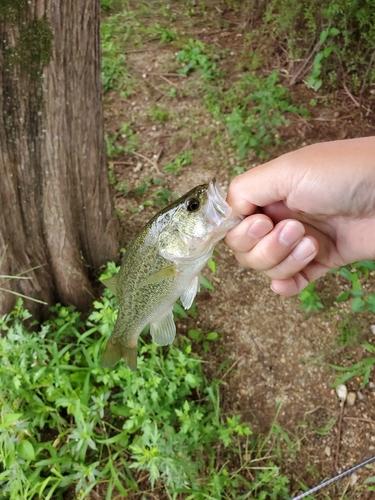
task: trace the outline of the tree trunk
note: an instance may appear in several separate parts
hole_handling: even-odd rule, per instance
[[[0,0],[0,133],[0,260],[0,313],[8,312],[16,297],[2,289],[7,288],[51,304],[57,301],[84,309],[92,300],[92,286],[89,281],[90,271],[117,257],[117,226],[110,194],[104,143],[99,28],[100,0]],[[37,266],[42,266],[24,276],[31,276],[32,280],[8,279],[3,276],[15,276]],[[38,317],[43,311],[43,306],[27,303]]]

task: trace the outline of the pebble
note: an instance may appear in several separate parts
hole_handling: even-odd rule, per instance
[[[357,474],[355,473],[353,473],[350,477],[350,486],[355,486],[355,485],[357,482],[359,478]]]
[[[365,398],[365,397],[362,392],[358,391],[357,392],[357,396],[359,400],[364,400]]]
[[[354,406],[356,399],[357,396],[355,392],[349,392],[347,395],[346,401],[349,406]]]
[[[325,454],[329,457],[331,456],[331,448],[328,446],[326,446],[324,452],[325,450]]]
[[[348,393],[346,386],[343,384],[341,384],[336,387],[336,392],[338,396],[341,401],[345,401],[347,397],[347,393]]]

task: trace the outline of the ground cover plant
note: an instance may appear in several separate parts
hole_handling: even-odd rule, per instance
[[[0,321],[1,331],[6,334],[0,341],[1,376],[0,490],[3,498],[29,500],[67,498],[63,495],[70,490],[77,499],[86,499],[92,489],[103,494],[103,498],[137,498],[140,492],[165,498],[214,498],[250,498],[265,491],[273,498],[288,498],[286,486],[288,480],[280,474],[270,457],[264,458],[257,453],[258,446],[253,438],[251,429],[240,421],[240,415],[222,416],[220,406],[220,382],[207,380],[202,372],[202,358],[193,352],[190,337],[180,337],[178,344],[164,350],[145,339],[140,349],[139,370],[134,375],[124,364],[111,371],[98,367],[102,345],[112,331],[116,315],[114,297],[106,290],[86,320],[72,307],[54,306],[50,319],[30,333],[24,323],[30,318],[20,299],[14,311]],[[214,340],[218,334],[204,335],[204,342]],[[197,331],[190,336],[197,340]],[[227,464],[237,463],[236,469]]]

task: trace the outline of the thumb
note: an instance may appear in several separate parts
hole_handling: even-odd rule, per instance
[[[291,184],[289,176],[287,172],[289,169],[283,167],[280,161],[282,157],[280,157],[237,176],[231,182],[228,190],[227,201],[234,211],[245,216],[254,213],[257,207],[264,207],[276,202],[285,200],[289,194]]]

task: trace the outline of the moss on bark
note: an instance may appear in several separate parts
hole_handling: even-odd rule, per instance
[[[4,55],[4,59],[5,67],[9,69],[13,66],[18,66],[23,73],[27,73],[33,80],[41,77],[44,69],[48,64],[51,58],[53,34],[49,23],[45,15],[40,19],[35,18],[31,19],[28,18],[28,3],[24,0],[0,0],[0,21],[11,27],[14,38],[11,44],[9,39],[5,40]]]

